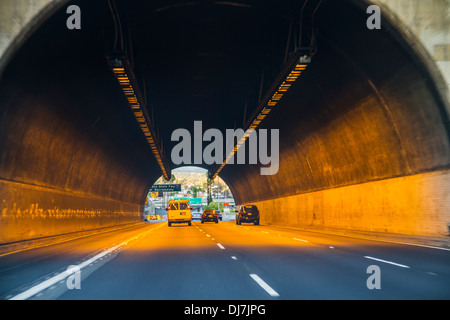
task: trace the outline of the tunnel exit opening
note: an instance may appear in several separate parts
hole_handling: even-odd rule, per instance
[[[205,210],[218,210],[225,215],[233,215],[236,206],[232,192],[226,182],[219,177],[213,180],[209,178],[207,169],[193,166],[183,166],[173,170],[171,180],[168,181],[162,176],[153,184],[148,193],[146,202],[145,215],[157,214],[165,216],[170,200],[189,199],[189,204],[194,215],[195,216]],[[163,190],[169,188],[174,191],[152,191],[155,190]]]

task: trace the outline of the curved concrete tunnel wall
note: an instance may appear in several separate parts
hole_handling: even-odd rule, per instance
[[[263,222],[275,224],[388,232],[421,235],[445,235],[450,221],[449,182],[450,155],[447,102],[442,95],[429,71],[393,30],[369,31],[364,29],[366,15],[358,8],[348,3],[337,9],[331,0],[321,10],[319,19],[335,19],[334,29],[320,29],[319,51],[310,68],[266,121],[263,128],[280,128],[280,172],[273,176],[261,176],[257,166],[226,166],[220,175],[230,187],[238,203],[257,203],[262,213]],[[47,66],[31,64],[21,73],[16,73],[26,51],[40,46],[29,40],[7,67],[0,88],[0,141],[1,243],[95,228],[140,220],[142,203],[150,183],[160,176],[159,169],[129,112],[114,104],[103,106],[94,72],[109,72],[104,67],[72,65],[63,78],[55,71],[68,65],[62,64],[52,67],[54,74],[48,73]],[[123,99],[117,89],[104,84],[101,90],[116,92],[110,101]],[[84,85],[69,76],[73,73],[89,75]],[[73,62],[87,53],[81,49],[66,59]],[[355,21],[354,14],[360,14],[359,25],[343,24],[340,21]],[[387,54],[377,49],[386,46],[393,49]],[[80,101],[73,88],[88,98]],[[103,57],[98,57],[98,65],[105,64]]]
[[[80,108],[80,105],[92,106],[104,103],[96,97],[99,85],[93,75],[80,86],[78,79],[71,79],[72,71],[68,71],[67,78],[51,73],[49,65],[43,64],[38,66],[29,66],[24,73],[5,73],[6,84],[1,87],[2,105],[0,128],[2,154],[0,158],[1,222],[2,226],[1,241],[6,242],[103,227],[140,220],[144,200],[151,181],[157,178],[148,168],[157,166],[150,152],[145,150],[145,141],[128,110],[105,105],[98,109]],[[71,94],[74,87],[81,89],[86,99],[77,101]],[[81,72],[89,73],[89,66]],[[119,101],[122,97],[118,94],[115,98]],[[110,92],[118,91],[113,88],[108,88]],[[106,137],[104,131],[111,132]],[[136,141],[135,145],[127,142]]]
[[[130,110],[124,107],[126,101],[119,89],[103,55],[103,42],[99,39],[99,55],[93,55],[83,44],[85,34],[77,38],[57,43],[62,51],[48,49],[55,45],[52,38],[41,42],[31,37],[19,47],[3,73],[0,82],[0,227],[0,243],[5,243],[119,225],[142,220],[143,207],[149,186],[159,177],[157,164]],[[43,24],[37,32],[45,33],[53,27]],[[110,82],[101,81],[104,76],[112,78]],[[38,9],[48,12],[48,7]],[[41,50],[47,52],[45,56],[41,54]]]
[[[448,224],[450,220],[450,163],[448,105],[445,95],[440,94],[430,72],[417,54],[385,20],[383,24],[384,32],[370,31],[364,28],[365,20],[361,11],[359,20],[350,18],[357,15],[357,8],[329,2],[322,10],[320,19],[328,19],[333,29],[319,29],[319,51],[309,68],[291,90],[265,123],[264,128],[280,128],[280,170],[276,176],[260,176],[258,166],[226,167],[221,174],[237,195],[237,204],[253,203],[259,206],[264,223],[334,230],[339,229],[436,236],[448,235]],[[441,93],[448,91],[441,86]]]

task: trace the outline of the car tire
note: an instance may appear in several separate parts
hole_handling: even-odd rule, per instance
[[[171,227],[171,222],[168,222],[168,226]]]
[[[255,220],[254,223],[254,225],[259,225],[259,220]]]

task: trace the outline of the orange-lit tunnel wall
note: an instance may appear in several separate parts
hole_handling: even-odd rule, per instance
[[[49,1],[48,7],[42,9],[43,13],[30,21],[33,31],[28,25],[22,26],[24,34],[19,32],[13,49],[5,51],[0,65],[4,66],[4,59],[8,62],[0,79],[0,243],[7,243],[133,223],[142,220],[144,204],[149,186],[161,175],[157,164],[131,112],[127,108],[123,97],[106,65],[102,35],[85,30],[68,40],[60,32],[65,32],[65,7],[56,23],[63,28],[42,25],[65,1]],[[10,2],[12,24],[23,20],[12,18],[22,10],[28,15],[36,3]],[[93,37],[98,47],[84,46],[85,37]],[[90,54],[97,49],[100,55]]]
[[[317,23],[321,26],[328,25],[333,28],[320,28],[318,37],[319,49],[311,64],[261,128],[280,128],[280,171],[272,177],[259,175],[259,166],[226,166],[220,174],[232,188],[238,204],[255,203],[261,208],[262,221],[266,223],[327,229],[340,229],[421,235],[445,236],[449,234],[450,210],[450,160],[448,103],[438,92],[432,76],[416,53],[388,21],[383,21],[383,31],[372,31],[361,27],[365,22],[365,16],[358,13],[358,8],[340,3],[329,3],[323,7]]]

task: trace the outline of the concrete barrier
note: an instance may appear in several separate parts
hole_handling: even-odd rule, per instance
[[[429,173],[377,181],[349,186],[296,195],[263,201],[254,202],[260,210],[262,223],[285,226],[300,227],[323,231],[332,230],[345,230],[403,234],[410,235],[438,237],[449,237],[448,225],[450,217],[450,170]]]

